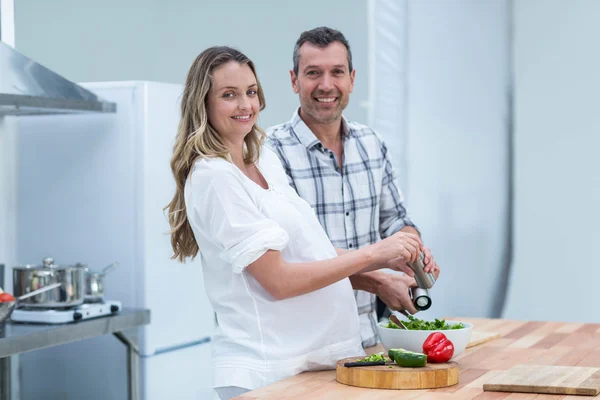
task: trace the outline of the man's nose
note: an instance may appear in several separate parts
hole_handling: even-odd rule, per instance
[[[319,89],[324,92],[328,92],[332,90],[333,88],[333,83],[331,77],[328,76],[330,75],[324,74],[319,84]]]

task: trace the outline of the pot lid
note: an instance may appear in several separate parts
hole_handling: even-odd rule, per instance
[[[58,265],[54,263],[54,258],[48,257],[43,259],[43,265],[30,265],[16,266],[12,269],[23,270],[61,270],[73,268],[80,268],[85,267],[81,264],[69,265]]]

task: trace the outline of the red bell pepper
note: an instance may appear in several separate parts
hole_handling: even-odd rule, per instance
[[[454,353],[454,345],[442,332],[434,332],[427,337],[423,344],[423,353],[427,355],[427,361],[433,363],[441,363],[449,361],[452,357]]]

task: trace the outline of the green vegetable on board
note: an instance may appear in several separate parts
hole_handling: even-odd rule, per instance
[[[357,360],[357,362],[377,362],[382,361],[386,362],[388,361],[383,354],[384,353],[378,353],[370,355],[363,359]]]
[[[389,357],[399,366],[412,368],[423,367],[427,364],[427,356],[422,353],[418,353],[399,348],[400,349],[390,349],[388,353]]]

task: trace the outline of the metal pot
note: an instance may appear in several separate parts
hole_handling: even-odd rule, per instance
[[[53,289],[25,299],[19,302],[19,307],[44,308],[66,308],[81,305],[84,301],[84,269],[75,265],[56,265],[51,257],[43,260],[43,265],[29,265],[13,267],[13,296],[19,297],[38,289],[58,282],[62,285]]]
[[[100,302],[104,301],[104,278],[114,267],[118,265],[118,262],[114,262],[106,267],[100,272],[96,272],[92,271],[83,264],[75,264],[79,266],[83,266],[85,271],[85,302]]]

